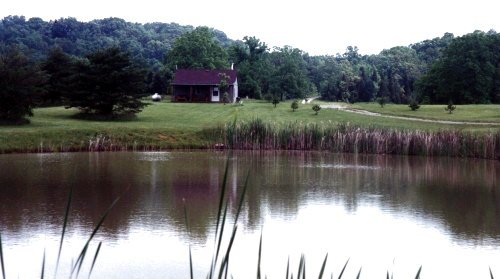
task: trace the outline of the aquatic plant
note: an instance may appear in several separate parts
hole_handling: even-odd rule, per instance
[[[500,159],[500,131],[481,134],[468,133],[456,130],[422,131],[416,130],[406,130],[356,126],[344,123],[323,122],[319,123],[285,122],[265,122],[257,118],[249,121],[232,122],[218,128],[216,132],[212,132],[213,136],[217,135],[217,141],[222,142],[226,148],[249,150],[321,150],[342,153],[385,154],[410,155],[462,157],[493,159]]]

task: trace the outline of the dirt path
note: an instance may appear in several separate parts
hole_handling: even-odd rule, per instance
[[[321,105],[321,108],[326,109],[335,109],[370,116],[383,117],[395,119],[400,119],[404,120],[424,122],[433,123],[443,124],[460,125],[469,125],[490,126],[500,126],[500,123],[477,122],[455,121],[441,120],[437,120],[417,118],[402,116],[387,115],[368,111],[359,109],[355,109],[344,106],[340,104],[328,104],[324,105]]]

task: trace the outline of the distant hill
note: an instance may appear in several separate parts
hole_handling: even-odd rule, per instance
[[[47,22],[39,18],[34,17],[27,20],[24,16],[8,16],[0,21],[0,44],[10,45],[19,44],[29,56],[38,61],[43,60],[51,49],[58,45],[67,53],[76,56],[83,56],[98,49],[114,46],[118,46],[131,53],[133,58],[154,70],[159,69],[162,65],[164,55],[171,48],[173,43],[181,34],[193,30],[193,26],[185,26],[174,23],[150,23],[144,24],[127,22],[119,18],[111,18],[82,22],[70,17]],[[212,29],[215,37],[226,48],[234,42],[221,31]]]

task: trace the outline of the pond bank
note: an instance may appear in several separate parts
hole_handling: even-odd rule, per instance
[[[183,149],[232,149],[255,150],[308,150],[325,151],[338,153],[382,154],[461,157],[500,160],[500,131],[495,131],[488,133],[473,133],[451,130],[428,131],[363,127],[342,123],[312,123],[290,122],[280,123],[255,119],[255,120],[232,123],[217,127],[199,130],[159,129],[80,129],[48,131],[37,133],[18,131],[0,133],[0,153],[90,152],[101,151],[155,151]]]

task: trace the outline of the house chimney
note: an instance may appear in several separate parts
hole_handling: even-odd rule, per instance
[[[234,70],[234,63],[231,63],[231,70]]]

